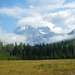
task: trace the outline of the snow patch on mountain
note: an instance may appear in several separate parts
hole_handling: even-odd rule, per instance
[[[47,34],[48,33],[41,31],[43,30],[39,30],[39,32],[43,34]]]
[[[22,31],[26,29],[26,26],[22,26],[20,29],[20,31]]]

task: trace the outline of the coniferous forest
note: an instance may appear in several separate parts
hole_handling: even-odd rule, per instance
[[[0,41],[0,60],[39,60],[43,59],[41,60],[46,59],[69,59],[73,58],[71,59],[75,58],[75,39],[71,39],[73,40],[68,40],[55,43],[49,44],[43,44],[45,43],[41,44],[35,44],[34,46],[28,45],[30,44],[24,45],[26,44],[20,43],[19,46],[16,42],[15,44],[16,45],[12,44],[3,45],[3,42]]]

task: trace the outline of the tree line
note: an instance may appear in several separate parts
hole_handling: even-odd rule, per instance
[[[43,44],[45,43],[41,44],[35,44],[34,46],[28,45],[30,44],[25,45],[25,43],[20,43],[19,46],[16,42],[15,44],[16,45],[12,44],[3,45],[3,42],[0,41],[0,60],[36,60],[51,59],[68,59],[73,58],[71,59],[75,58],[75,39],[71,39],[73,40],[68,40],[55,43],[49,44]]]

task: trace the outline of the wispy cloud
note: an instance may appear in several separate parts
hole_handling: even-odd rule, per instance
[[[33,15],[34,11],[30,9],[23,8],[19,7],[15,6],[17,7],[12,6],[14,7],[4,7],[0,8],[0,14],[3,15],[10,17],[18,18],[18,19],[28,16]]]

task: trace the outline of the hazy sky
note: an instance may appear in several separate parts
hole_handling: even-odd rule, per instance
[[[5,36],[4,30],[7,34],[8,33],[12,36],[14,35],[10,34],[15,30],[17,26],[24,25],[30,25],[36,28],[42,26],[47,26],[51,28],[51,30],[57,33],[62,33],[66,32],[66,33],[74,29],[75,27],[75,0],[0,0],[0,34],[1,32],[0,37],[1,39],[1,33],[2,35],[4,34]]]

